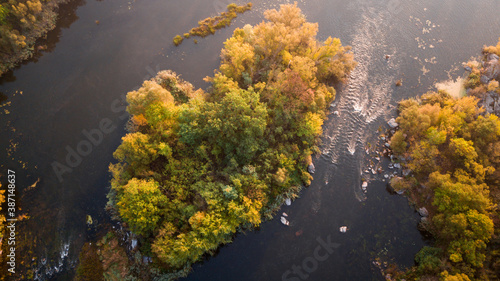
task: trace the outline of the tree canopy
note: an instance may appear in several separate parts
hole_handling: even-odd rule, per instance
[[[498,153],[492,153],[492,149],[500,144],[500,122],[496,115],[486,113],[478,105],[478,98],[469,96],[457,99],[451,97],[445,92],[430,92],[417,99],[400,101],[398,122],[399,130],[392,136],[391,145],[395,154],[407,160],[405,164],[414,173],[406,177],[406,186],[410,186],[418,205],[425,205],[430,211],[430,225],[428,229],[436,239],[436,248],[423,248],[416,257],[418,265],[413,272],[418,274],[412,278],[418,279],[428,274],[436,275],[440,272],[441,280],[488,280],[497,273],[484,267],[497,259],[498,255],[489,254],[488,243],[494,238],[494,221],[498,219],[498,215],[494,210],[494,205],[500,202],[498,183],[500,179],[497,171],[500,167],[497,160]],[[431,198],[431,204],[425,203]]]

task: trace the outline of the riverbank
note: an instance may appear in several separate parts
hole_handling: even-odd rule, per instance
[[[29,1],[17,1],[17,4],[10,7],[6,4],[0,5],[1,14],[0,19],[2,26],[0,30],[2,37],[0,44],[0,77],[23,61],[32,57],[34,53],[44,50],[44,46],[36,46],[37,39],[41,38],[56,27],[59,6],[70,2],[72,0],[50,0],[42,2],[38,1],[33,1],[28,4]]]
[[[444,91],[426,93],[419,98],[404,100],[399,103],[399,116],[396,120],[399,128],[392,136],[389,144],[394,153],[408,172],[401,177],[392,178],[390,185],[397,192],[407,194],[421,216],[420,229],[431,236],[434,242],[432,247],[425,247],[415,256],[416,266],[410,270],[396,277],[408,280],[418,280],[422,278],[439,278],[446,280],[497,280],[499,269],[499,252],[500,242],[498,205],[500,201],[500,171],[499,151],[500,141],[500,125],[497,102],[500,92],[500,88],[497,80],[500,76],[500,65],[498,61],[499,48],[492,46],[483,48],[483,60],[479,62],[469,62],[464,67],[470,73],[464,83],[468,95],[464,97],[453,97]]]

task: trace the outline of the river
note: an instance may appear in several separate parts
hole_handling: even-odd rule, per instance
[[[283,208],[292,223],[287,228],[276,219],[262,224],[260,229],[237,235],[233,243],[220,248],[215,256],[195,265],[187,280],[348,280],[383,280],[382,276],[372,262],[376,258],[406,267],[413,265],[413,256],[425,243],[416,227],[419,219],[404,197],[388,194],[383,179],[364,173],[367,161],[366,146],[377,142],[379,127],[396,114],[398,100],[419,95],[432,88],[436,81],[455,79],[463,75],[461,64],[479,53],[482,46],[496,43],[500,34],[500,2],[495,0],[404,1],[400,0],[304,1],[298,3],[309,21],[319,23],[318,39],[323,40],[330,35],[341,38],[343,45],[351,45],[359,65],[353,72],[348,82],[338,93],[333,110],[339,111],[325,123],[320,155],[315,158],[316,171],[312,185],[302,191],[300,199]],[[201,19],[214,15],[230,2],[226,0],[142,1],[76,1],[63,7],[58,26],[44,41],[48,49],[0,79],[2,127],[0,141],[0,174],[4,185],[7,169],[16,170],[20,213],[30,216],[21,223],[17,233],[19,258],[25,262],[17,267],[22,273],[36,272],[39,279],[70,280],[82,244],[90,238],[85,223],[86,215],[90,215],[102,225],[110,221],[104,210],[110,177],[107,168],[125,130],[126,116],[123,111],[123,95],[163,69],[172,69],[197,87],[208,87],[202,79],[218,67],[220,49],[235,27],[258,23],[263,19],[262,12],[288,1],[253,1],[253,10],[238,17],[230,28],[223,29],[195,44],[191,38],[175,48],[171,38],[187,31]],[[88,142],[86,134],[100,130],[103,137]],[[315,248],[331,243],[322,257],[315,255]],[[362,177],[370,181],[367,194],[361,191]],[[66,170],[55,172],[54,166],[66,165]],[[103,132],[101,126],[104,121],[112,128]],[[294,266],[306,267],[306,271],[294,272]],[[348,226],[347,233],[339,233],[339,226]],[[402,87],[394,86],[397,79],[403,79]]]

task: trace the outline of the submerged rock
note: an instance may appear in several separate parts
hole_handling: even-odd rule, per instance
[[[282,224],[287,225],[285,226],[289,226],[289,222],[285,217],[281,216],[281,220],[280,218]]]
[[[499,60],[500,58],[499,56],[493,53],[489,53],[491,54],[488,54],[487,59],[489,61],[495,60]]]
[[[480,82],[483,84],[488,84],[490,80],[488,76],[484,75],[481,75],[480,78]]]
[[[315,167],[313,163],[312,163],[308,165],[307,169],[310,174],[314,174],[315,172]]]
[[[480,100],[479,105],[484,108],[485,108],[486,112],[492,114],[499,114],[500,112],[500,96],[494,91],[490,91],[485,94],[485,96]]]
[[[396,122],[395,118],[392,118],[386,123],[393,129],[399,126],[400,125]]]
[[[420,208],[418,210],[419,215],[423,217],[427,217],[429,215],[428,210],[424,207]]]
[[[422,231],[428,231],[429,225],[430,227],[430,222],[428,218],[426,217],[421,217],[420,221],[418,225],[418,229]]]

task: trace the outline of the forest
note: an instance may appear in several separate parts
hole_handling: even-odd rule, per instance
[[[16,65],[19,61],[29,58],[34,50],[34,44],[36,39],[55,27],[55,21],[57,17],[56,11],[60,3],[68,2],[66,0],[0,0],[0,75]]]
[[[420,226],[433,236],[434,245],[425,247],[416,255],[415,260],[417,265],[403,276],[407,280],[433,280],[438,277],[442,280],[500,280],[500,262],[499,212],[500,194],[500,121],[497,115],[487,112],[481,105],[485,94],[500,95],[500,87],[494,77],[478,79],[487,73],[486,64],[470,62],[466,65],[476,65],[476,69],[472,68],[465,84],[469,95],[458,99],[452,97],[443,91],[426,93],[419,98],[404,100],[399,103],[399,130],[392,136],[391,147],[396,154],[412,172],[402,180],[395,182],[394,187],[398,190],[405,189],[417,207],[425,207],[429,213],[429,218],[422,219]],[[497,46],[484,47],[483,51],[484,61],[491,54],[500,54],[500,40]]]
[[[155,78],[144,82],[141,89],[127,93],[128,111],[131,117],[127,125],[128,133],[114,153],[117,163],[111,164],[109,169],[113,175],[107,208],[139,237],[142,253],[153,257],[153,263],[162,268],[172,271],[198,261],[206,254],[212,254],[221,244],[228,243],[238,231],[257,228],[264,219],[270,219],[286,198],[296,198],[303,186],[309,185],[312,178],[306,168],[312,161],[312,155],[319,152],[317,147],[328,106],[335,96],[334,84],[343,81],[356,64],[348,47],[342,45],[339,39],[330,37],[323,42],[317,41],[318,24],[307,22],[297,5],[281,5],[280,10],[269,10],[264,13],[266,20],[254,26],[247,25],[234,31],[233,36],[225,41],[221,54],[221,64],[214,76],[205,78],[211,85],[208,90],[196,89],[173,71],[161,71]]]

